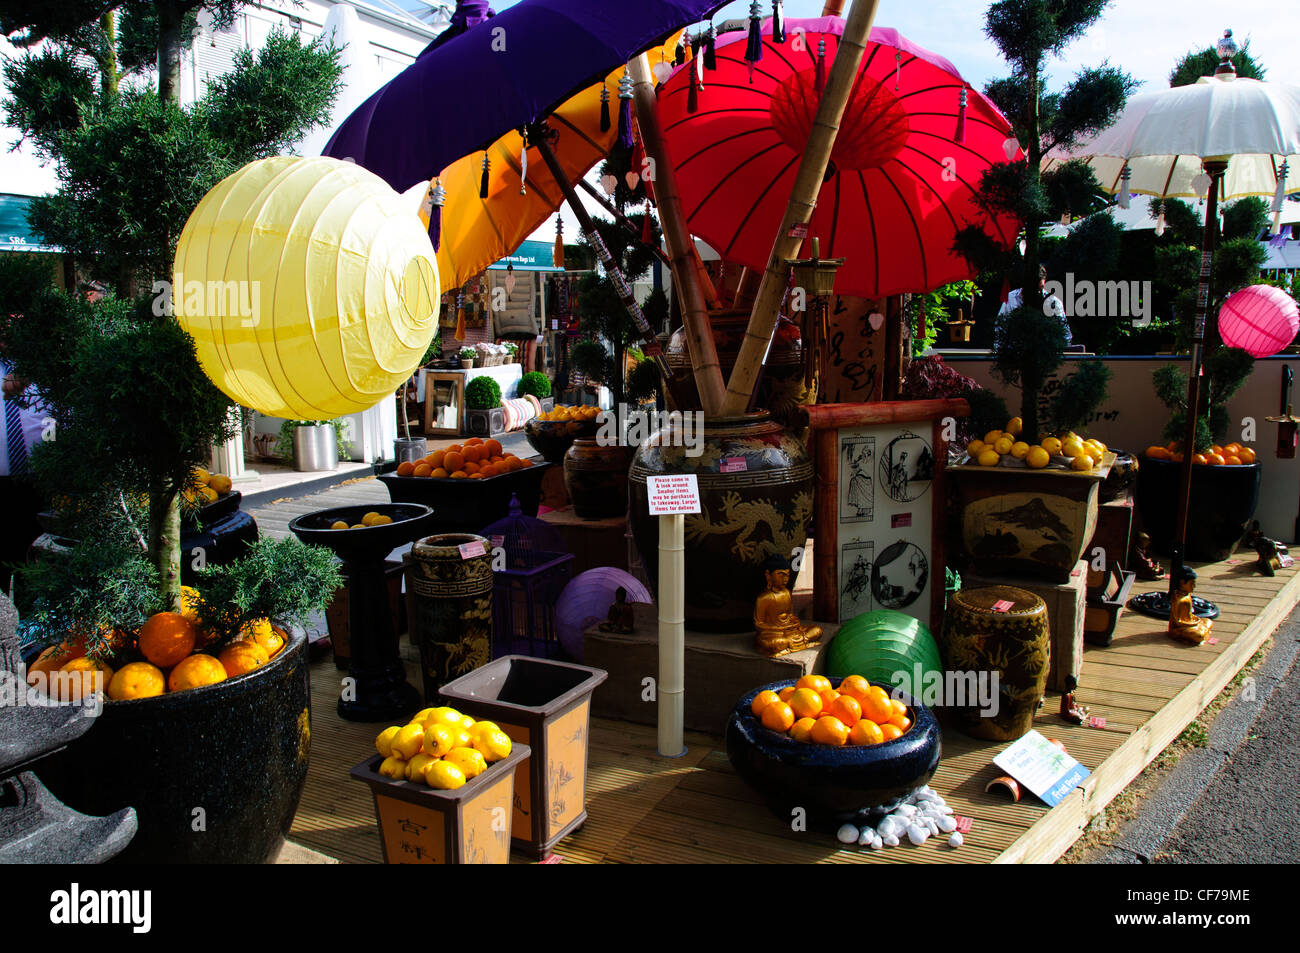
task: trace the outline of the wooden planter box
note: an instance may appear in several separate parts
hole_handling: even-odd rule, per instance
[[[531,748],[535,754],[518,767],[512,831],[514,846],[538,860],[548,855],[559,840],[585,823],[589,720],[592,691],[607,678],[603,669],[510,654],[444,685],[440,693],[445,703],[479,720],[490,720],[498,724],[519,747]]]
[[[509,756],[489,766],[485,772],[456,790],[436,790],[422,783],[392,780],[377,774],[383,758],[377,754],[351,770],[351,776],[370,785],[375,805],[385,864],[506,864],[509,860],[515,768],[531,754],[527,744],[515,744]]]

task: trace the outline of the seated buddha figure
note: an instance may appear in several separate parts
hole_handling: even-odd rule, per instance
[[[1193,593],[1195,589],[1197,575],[1191,567],[1184,566],[1175,571],[1176,593],[1171,603],[1168,627],[1168,634],[1175,639],[1197,645],[1202,644],[1209,635],[1212,624],[1210,620],[1195,616],[1193,601]]]
[[[804,626],[792,611],[792,597],[789,589],[790,561],[780,555],[772,555],[765,561],[764,568],[767,589],[757,596],[754,612],[754,622],[757,634],[756,644],[759,652],[767,657],[776,657],[818,644],[823,630],[817,626]]]

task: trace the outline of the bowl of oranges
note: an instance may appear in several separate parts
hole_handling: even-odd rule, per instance
[[[599,428],[599,408],[591,405],[581,406],[567,406],[561,405],[530,420],[525,425],[525,435],[530,445],[550,463],[561,463],[565,454],[574,441],[579,438],[594,438]]]
[[[1190,503],[1185,549],[1186,558],[1196,561],[1218,561],[1228,558],[1245,533],[1254,515],[1260,496],[1262,469],[1254,449],[1239,442],[1213,446],[1193,455]],[[1179,443],[1147,447],[1137,474],[1136,502],[1143,526],[1158,553],[1170,554],[1177,533],[1177,512],[1180,496],[1184,457]]]
[[[792,809],[801,808],[821,823],[837,824],[862,820],[875,813],[887,813],[928,782],[937,767],[940,754],[940,730],[933,713],[907,695],[856,674],[834,679],[821,675],[805,675],[798,679],[776,682],[751,691],[739,701],[728,720],[726,732],[727,753],[734,767],[780,817],[790,818]]]

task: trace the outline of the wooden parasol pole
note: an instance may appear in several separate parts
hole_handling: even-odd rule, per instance
[[[824,5],[822,13],[822,17],[829,16],[840,16],[844,6],[844,0],[827,0]]]
[[[878,5],[878,0],[855,0],[852,4],[783,219],[758,290],[749,323],[721,410],[723,417],[743,414],[749,405],[776,323],[779,308],[786,292],[789,268],[785,261],[795,258],[807,234],[807,230],[826,171],[844,110],[857,78],[865,47]]]
[[[694,243],[686,228],[671,158],[667,153],[658,114],[653,81],[646,57],[643,53],[628,63],[627,72],[633,82],[633,101],[646,155],[654,162],[654,189],[674,282],[681,297],[684,327],[696,385],[705,414],[717,414],[724,398],[724,382],[709,321],[708,310],[694,256]]]

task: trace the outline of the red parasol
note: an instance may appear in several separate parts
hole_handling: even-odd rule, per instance
[[[847,259],[836,278],[836,293],[869,297],[924,291],[974,275],[968,262],[952,250],[956,231],[977,224],[1007,247],[1017,238],[1019,223],[1007,216],[993,222],[974,202],[983,171],[1005,160],[1011,125],[989,100],[966,83],[951,63],[903,38],[896,30],[873,28],[858,78],[845,113],[808,235],[820,238],[821,256]],[[689,228],[727,259],[763,271],[778,230],[845,21],[837,17],[787,20],[785,43],[774,43],[769,20],[763,27],[763,57],[753,62],[746,58],[746,35],[716,47],[716,70],[702,69],[694,60],[678,68],[659,91],[659,106]],[[690,96],[691,83],[704,85]]]

